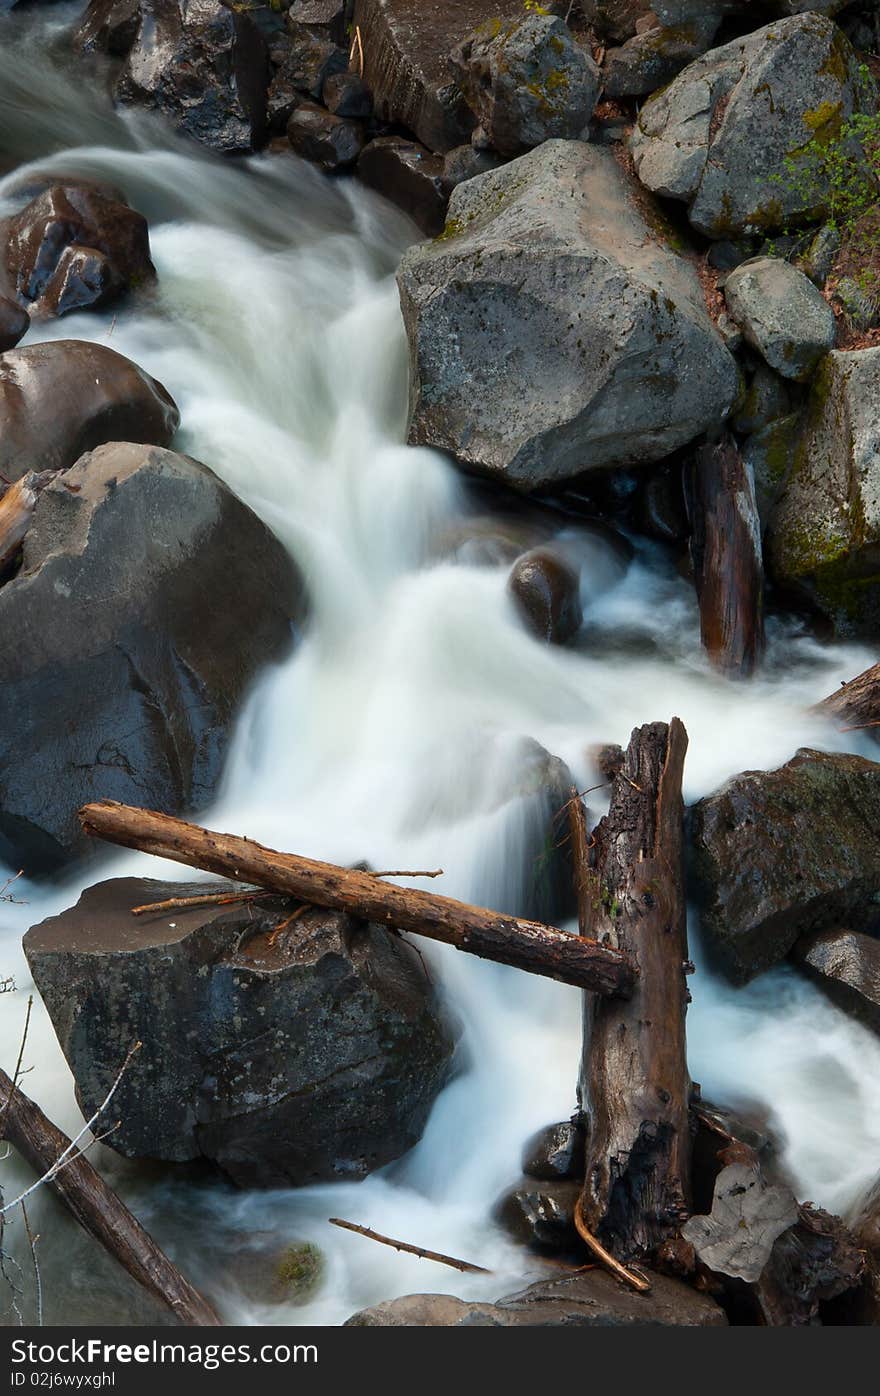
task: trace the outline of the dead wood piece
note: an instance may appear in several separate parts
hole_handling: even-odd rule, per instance
[[[0,498],[0,575],[10,566],[19,550],[32,520],[40,490],[54,477],[54,472],[29,472],[13,483]]]
[[[651,1284],[646,1278],[634,1271],[628,1269],[613,1257],[590,1232],[586,1226],[583,1215],[582,1199],[579,1198],[575,1204],[574,1219],[576,1229],[580,1237],[599,1259],[604,1266],[619,1279],[638,1292],[647,1293],[651,1291]]]
[[[880,664],[876,664],[846,683],[816,706],[814,711],[833,720],[841,731],[873,729],[873,735],[880,739]]]
[[[364,920],[423,935],[475,955],[607,995],[631,993],[634,980],[633,964],[622,950],[539,923],[472,906],[427,891],[400,887],[364,872],[277,852],[245,838],[213,832],[160,813],[106,801],[85,806],[79,815],[85,833],[227,877],[248,882],[308,904],[342,911]]]
[[[208,1301],[187,1281],[88,1161],[74,1150],[56,1172],[54,1166],[71,1148],[72,1142],[0,1069],[0,1103],[5,1123],[5,1137],[41,1177],[47,1175],[46,1184],[59,1196],[82,1227],[100,1243],[134,1279],[175,1314],[180,1323],[195,1326],[217,1326],[222,1322]]]
[[[613,782],[609,812],[594,829],[592,856],[599,892],[592,932],[637,963],[639,975],[630,1001],[594,1000],[585,1033],[579,1097],[590,1118],[582,1212],[587,1230],[618,1260],[650,1259],[689,1215],[691,1147],[688,1106],[691,1091],[687,1068],[685,1035],[687,946],[684,881],[682,775],[688,735],[675,717],[670,724],[654,723],[634,730],[623,767]]]
[[[398,1250],[451,1267],[461,1272],[490,1274],[493,1273],[483,1267],[383,1235],[367,1227],[338,1218],[329,1218],[329,1223]]]
[[[719,444],[702,446],[696,453],[689,481],[689,500],[692,523],[691,552],[700,611],[702,642],[713,663],[725,673],[746,677],[760,664],[765,644],[763,613],[763,567],[760,525],[752,477],[732,437],[727,436]]]
[[[751,1283],[759,1279],[769,1259],[777,1238],[798,1220],[798,1210],[796,1200],[790,1190],[782,1186],[768,1186],[762,1178],[760,1167],[746,1162],[732,1162],[722,1169],[716,1180],[711,1214],[704,1216],[694,1216],[681,1228],[681,1234],[694,1248],[697,1258],[714,1273]]]

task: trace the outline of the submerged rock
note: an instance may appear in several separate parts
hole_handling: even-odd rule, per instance
[[[880,348],[828,353],[813,380],[804,415],[790,444],[788,457],[779,451],[779,485],[774,508],[769,515],[765,555],[775,581],[806,599],[832,622],[837,635],[863,635],[875,639],[880,631],[880,452],[877,444],[880,431]]]
[[[696,803],[690,815],[695,876],[704,901],[702,924],[710,942],[731,979],[741,983],[782,960],[801,935],[841,925],[880,929],[880,766],[862,757],[804,749],[778,770],[744,772],[726,783],[718,792]]]
[[[694,269],[665,242],[661,218],[653,228],[635,202],[632,184],[610,151],[576,141],[550,141],[500,169],[467,181],[453,191],[444,233],[432,243],[409,248],[400,264],[398,279],[411,356],[411,442],[447,449],[461,462],[528,492],[600,467],[657,460],[720,421],[734,402],[738,387],[736,365],[711,323]]]
[[[216,791],[234,719],[259,669],[289,651],[292,623],[302,618],[304,606],[299,578],[285,551],[261,521],[204,464],[156,447],[115,443],[93,450],[41,491],[24,545],[20,571],[0,591],[0,859],[33,875],[99,850],[81,832],[75,811],[86,802],[109,797],[173,814],[202,807]]]
[[[651,1292],[641,1295],[627,1289],[605,1270],[595,1268],[561,1278],[541,1281],[493,1303],[468,1303],[444,1294],[411,1294],[361,1311],[348,1320],[346,1326],[379,1327],[427,1326],[496,1327],[569,1326],[624,1327],[633,1326],[727,1326],[727,1318],[713,1300],[679,1281],[659,1274],[651,1274]]]
[[[834,1002],[875,1031],[880,1033],[880,938],[853,931],[836,929],[801,938],[796,944],[792,953],[796,963],[817,982]]]
[[[536,637],[549,643],[564,644],[576,634],[583,621],[578,574],[559,552],[550,547],[539,547],[522,555],[511,570],[508,580],[508,590],[523,620]]]
[[[452,1044],[421,961],[410,946],[392,931],[314,908],[299,918],[292,934],[268,941],[273,928],[291,912],[285,899],[132,917],[131,907],[206,890],[203,883],[194,886],[135,879],[113,879],[86,890],[77,906],[30,929],[24,942],[29,964],[75,1078],[81,1108],[89,1116],[102,1101],[135,1039],[144,1043],[114,1097],[114,1116],[122,1122],[108,1142],[126,1156],[175,1161],[210,1159],[243,1186],[289,1186],[330,1179],[359,1178],[400,1155],[418,1140],[431,1106],[448,1073]]]
[[[874,84],[862,77],[858,60],[845,35],[828,18],[809,13],[786,18],[713,50],[689,65],[671,84],[644,104],[631,140],[632,153],[640,180],[652,191],[688,203],[691,224],[711,237],[728,238],[748,231],[767,232],[820,214],[830,194],[829,174],[811,166],[803,179],[789,166],[813,139],[832,139],[854,112],[874,109]]]
[[[179,411],[165,388],[131,361],[105,346],[70,339],[12,349],[0,355],[0,473],[14,481],[38,463],[41,469],[67,469],[84,453],[109,441],[131,441],[163,446],[169,444],[179,423]]]
[[[36,317],[50,317],[101,305],[156,278],[151,259],[147,221],[115,192],[74,180],[47,188],[7,221],[3,233],[6,280],[14,296]]]
[[[747,342],[761,354],[769,366],[784,378],[804,381],[811,375],[821,358],[833,348],[836,336],[836,322],[830,306],[805,274],[781,258],[761,257],[742,262],[727,278],[723,289],[730,314],[741,328]]]
[[[450,56],[451,68],[480,127],[480,137],[502,155],[514,155],[552,138],[570,139],[585,136],[599,93],[600,73],[590,54],[575,42],[563,20],[546,13],[530,13],[503,24],[495,18],[479,26]]]

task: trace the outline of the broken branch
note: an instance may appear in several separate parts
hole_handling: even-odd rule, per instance
[[[404,1252],[451,1267],[461,1272],[491,1274],[492,1272],[480,1266],[385,1236],[366,1227],[338,1218],[329,1218],[329,1223],[380,1243],[387,1245],[399,1251]]]

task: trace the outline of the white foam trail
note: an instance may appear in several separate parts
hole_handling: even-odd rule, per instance
[[[442,865],[444,892],[515,908],[523,893],[537,836],[525,804],[503,800],[529,737],[565,759],[586,786],[590,743],[626,740],[634,724],[679,714],[691,735],[685,793],[693,800],[739,769],[781,764],[802,744],[860,747],[805,713],[806,707],[871,661],[858,646],[825,649],[788,626],[774,627],[771,668],[751,685],[735,686],[711,673],[701,653],[692,590],[647,547],[624,574],[614,550],[590,530],[559,524],[580,567],[588,622],[580,649],[548,649],[524,632],[506,596],[504,566],[476,566],[449,541],[481,507],[460,475],[437,453],[404,448],[405,344],[391,272],[410,231],[404,220],[357,187],[326,182],[291,158],[227,165],[174,145],[144,150],[111,118],[111,143],[35,158],[29,171],[69,169],[110,179],[152,212],[157,298],[110,315],[81,315],[32,329],[30,338],[78,337],[111,343],[164,381],[182,407],[180,446],[205,460],[276,529],[306,573],[314,605],[309,633],[293,659],[263,677],[240,724],[221,793],[206,821],[308,854],[394,866]],[[517,1171],[520,1145],[533,1128],[572,1111],[579,1046],[579,1006],[575,991],[429,946],[425,952],[462,1027],[459,1074],[442,1095],[416,1150],[366,1182],[262,1195],[146,1179],[103,1155],[150,1225],[198,1277],[214,1285],[221,1257],[264,1236],[313,1239],[327,1255],[328,1278],[307,1306],[265,1306],[228,1286],[227,1315],[240,1322],[340,1322],[358,1307],[419,1288],[479,1295],[507,1288],[528,1264],[491,1223],[492,1200]],[[733,991],[704,969],[694,978],[689,1033],[693,1075],[717,1099],[759,1101],[772,1111],[786,1139],[786,1160],[803,1195],[835,1208],[845,1206],[876,1170],[880,1109],[880,1044],[787,970],[768,976],[747,991]],[[28,979],[18,942],[27,925],[73,902],[82,883],[25,890],[28,907],[0,906],[0,973],[16,973],[20,992],[0,1000],[0,1051],[4,1065],[14,1060]],[[30,1038],[28,1089],[68,1128],[77,1117],[70,1080],[44,1013],[38,1005]],[[327,1227],[333,1213],[498,1269],[493,1281],[446,1272]],[[153,873],[161,864],[122,853],[96,871]],[[66,1296],[65,1317],[96,1318],[88,1297]],[[16,176],[6,176],[0,198],[13,201]]]

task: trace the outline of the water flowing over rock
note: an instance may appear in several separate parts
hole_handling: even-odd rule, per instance
[[[652,1274],[650,1294],[633,1294],[605,1270],[594,1268],[573,1275],[541,1281],[493,1303],[468,1303],[446,1294],[413,1294],[383,1303],[357,1313],[348,1320],[348,1326],[375,1327],[432,1326],[473,1327],[592,1326],[599,1327],[662,1326],[727,1326],[726,1316],[714,1301],[678,1280]]]
[[[179,424],[179,410],[164,387],[127,358],[105,346],[71,339],[11,349],[0,356],[0,472],[8,479],[17,479],[39,462],[41,469],[67,469],[85,452],[109,441],[128,441],[168,446]]]
[[[86,890],[75,907],[34,927],[24,940],[27,958],[74,1076],[82,1109],[88,1116],[101,1103],[134,1040],[143,1043],[113,1100],[121,1125],[108,1142],[123,1155],[183,1162],[207,1157],[243,1186],[286,1186],[331,1179],[358,1178],[405,1152],[417,1140],[448,1070],[453,1045],[419,957],[394,932],[315,909],[298,919],[290,935],[270,942],[271,932],[291,911],[285,899],[131,916],[131,907],[204,891],[206,886],[117,878]]]
[[[81,182],[70,182],[49,187],[8,220],[0,235],[5,244],[5,274],[12,293],[36,317],[58,316],[77,310],[102,306],[125,292],[154,280],[155,270],[151,261],[147,222],[115,192]]]
[[[801,935],[844,925],[880,931],[880,765],[860,757],[802,749],[790,762],[775,771],[748,771],[727,782],[718,792],[698,802],[690,813],[695,878],[703,898],[703,926],[710,944],[729,976],[740,984],[783,959]]]
[[[244,5],[225,5],[219,0],[201,0],[195,5],[181,0],[140,0],[137,30],[115,89],[120,101],[144,105],[164,115],[182,133],[225,154],[248,152],[260,145],[266,129],[266,97],[269,78],[268,50],[262,33]]]
[[[832,622],[837,635],[862,635],[876,639],[880,625],[880,454],[876,445],[880,428],[880,347],[853,351],[834,351],[826,356],[812,382],[805,412],[790,440],[788,453],[777,451],[775,506],[769,514],[765,552],[774,580],[808,601]]]
[[[767,232],[820,213],[831,191],[828,175],[812,169],[802,179],[788,162],[802,157],[809,141],[832,138],[854,111],[872,110],[877,96],[872,82],[861,77],[858,60],[848,40],[831,20],[813,13],[789,17],[707,53],[684,70],[670,85],[644,104],[630,144],[639,178],[652,191],[688,203],[691,224],[711,237],[726,238],[747,231]]]
[[[726,279],[724,293],[729,311],[743,331],[746,341],[762,354],[768,365],[783,377],[800,381],[808,379],[822,357],[833,348],[836,336],[836,322],[831,308],[806,275],[781,258],[761,257],[741,263]]]
[[[574,40],[564,22],[550,14],[528,14],[504,24],[495,19],[478,27],[451,55],[451,66],[466,99],[479,124],[480,137],[502,155],[515,155],[550,138],[585,138],[600,89],[600,73],[590,54]]]
[[[82,834],[75,813],[85,801],[102,798],[136,801],[159,810],[180,812],[206,804],[216,789],[233,721],[259,669],[290,650],[292,620],[302,617],[302,591],[291,561],[263,523],[203,464],[159,448],[112,443],[87,454],[40,493],[18,573],[0,591],[0,857],[31,873],[53,869],[94,848]]]
[[[497,170],[470,180],[453,190],[444,233],[432,243],[410,248],[400,264],[398,279],[411,356],[411,442],[447,449],[461,462],[528,492],[600,467],[658,460],[722,419],[737,396],[737,369],[710,320],[694,269],[664,241],[662,220],[652,229],[635,200],[633,187],[611,152],[577,141],[551,141]]]

